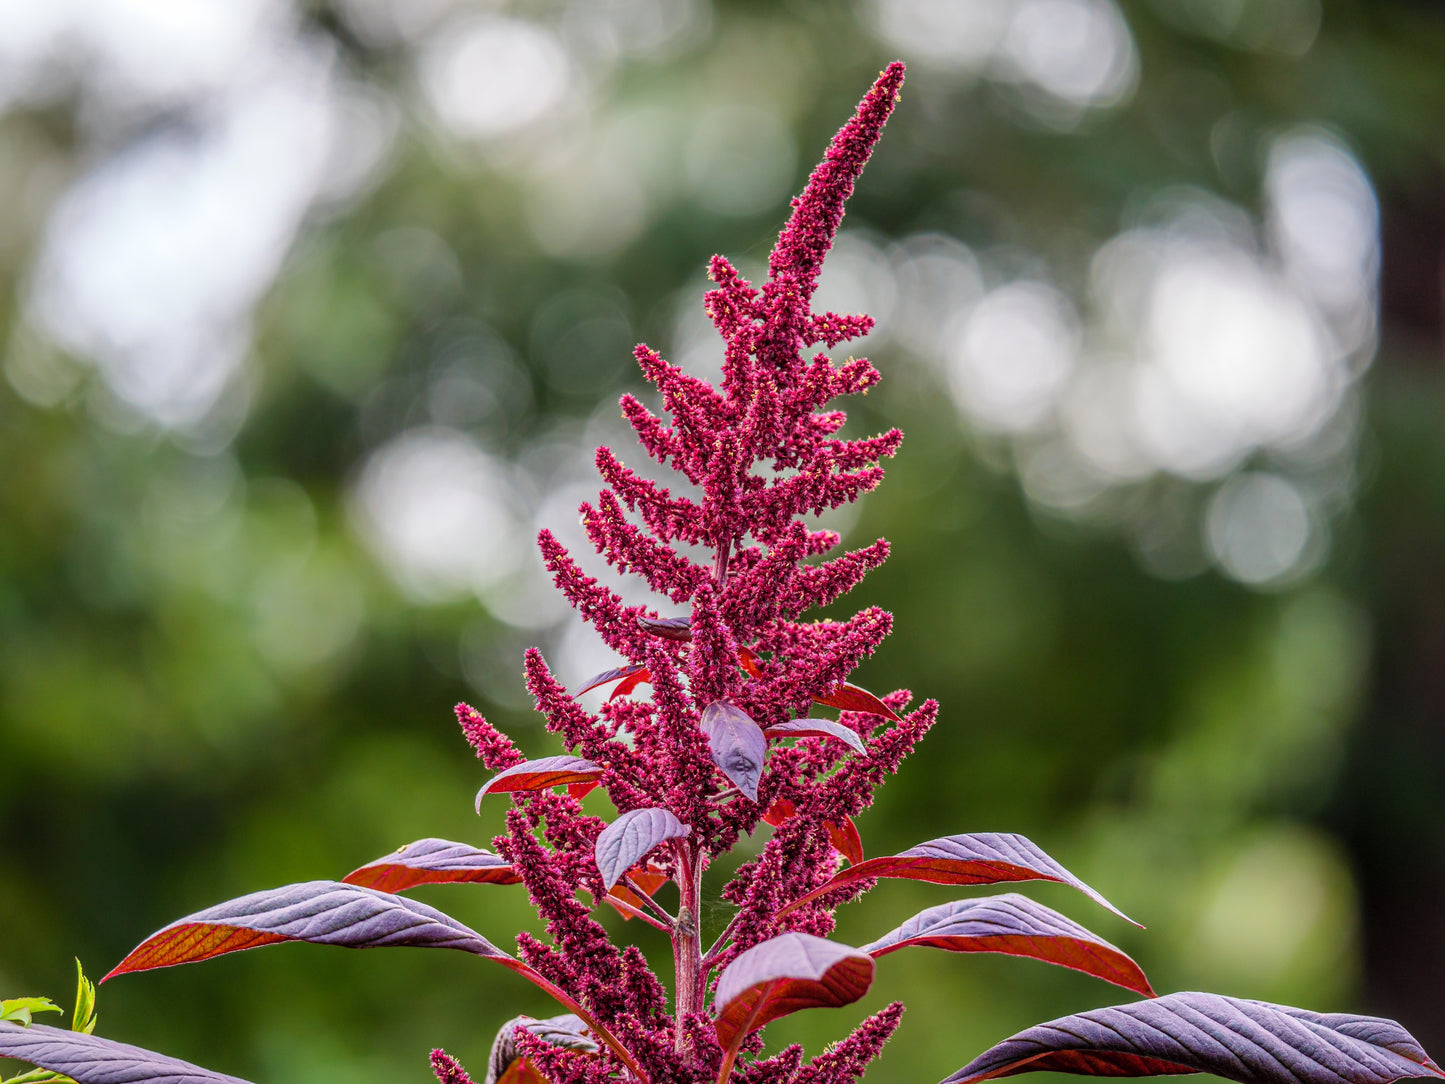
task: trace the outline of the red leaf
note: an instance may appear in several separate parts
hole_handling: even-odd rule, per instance
[[[702,714],[701,726],[708,739],[713,761],[744,795],[756,803],[758,786],[766,753],[767,739],[755,722],[739,708],[724,701],[716,701],[709,705]]]
[[[796,809],[794,803],[787,799],[777,799],[764,815],[764,821],[772,826],[777,827],[796,814]]]
[[[0,1057],[11,1058],[69,1077],[81,1084],[136,1084],[153,1081],[165,1084],[247,1084],[239,1078],[218,1073],[143,1048],[88,1034],[34,1023],[26,1027],[10,1021],[0,1021]]]
[[[471,929],[427,905],[399,896],[334,881],[312,881],[246,895],[184,917],[150,936],[122,960],[106,977],[193,962],[232,952],[284,941],[300,941],[354,948],[409,946],[456,949],[503,961],[518,962]]]
[[[776,724],[767,728],[763,733],[770,738],[811,737],[829,737],[842,741],[860,754],[867,752],[863,742],[856,730],[841,723],[829,720],[805,718]]]
[[[825,823],[825,829],[835,850],[855,866],[865,861],[862,841],[856,826],[851,818],[845,817],[841,825],[829,821]]]
[[[735,1051],[745,1036],[768,1022],[801,1009],[844,1006],[860,999],[871,985],[874,971],[873,959],[859,950],[804,933],[790,932],[757,945],[740,954],[719,977],[715,1001],[717,1037],[725,1050]]]
[[[821,697],[814,697],[815,703],[843,710],[878,715],[896,721],[901,721],[897,715],[881,700],[873,694],[858,686],[845,683],[832,693]]]
[[[650,869],[642,869],[630,871],[630,880],[650,896],[654,895],[662,885],[666,884],[670,879],[668,874]]]
[[[666,639],[678,642],[690,642],[692,638],[691,627],[691,618],[686,616],[673,618],[639,618],[639,624],[646,630]]]
[[[947,903],[924,910],[878,940],[861,948],[876,958],[911,945],[930,946],[956,952],[992,952],[1027,957],[1081,971],[1149,997],[1155,996],[1144,973],[1130,957],[1068,918],[1021,895],[1009,894]]]
[[[436,838],[427,838],[403,846],[396,851],[355,870],[343,878],[343,882],[393,894],[421,884],[460,883],[516,884],[522,880],[504,859],[488,851]]]
[[[1385,1084],[1405,1078],[1445,1075],[1406,1030],[1392,1020],[1346,1014],[1327,1014],[1207,993],[1183,992],[1151,1000],[1089,1011],[1035,1026],[994,1047],[951,1076],[943,1084],[964,1084],[1031,1071],[1055,1071],[1103,1076],[1143,1076],[1206,1072],[1246,1084]]]
[[[895,856],[882,856],[867,860],[842,871],[818,888],[782,908],[777,914],[784,914],[824,894],[865,879],[887,877],[904,878],[938,884],[969,885],[995,884],[1031,880],[1045,880],[1068,884],[1127,921],[1137,925],[1096,891],[1077,878],[1025,837],[1012,833],[972,833],[939,838],[916,846]]]
[[[527,1058],[516,1058],[501,1075],[496,1078],[495,1084],[551,1084],[550,1080],[539,1073]]]
[[[640,889],[650,897],[664,884],[671,880],[667,874],[645,867],[627,871],[627,883],[613,885],[605,899],[628,922],[634,917],[641,917],[648,921],[649,914],[642,896],[633,888]]]
[[[687,836],[692,830],[668,810],[659,808],[647,808],[624,813],[601,832],[595,843],[595,855],[598,869],[609,890],[638,862],[663,841]]]
[[[740,645],[738,649],[738,658],[743,669],[750,677],[757,678],[761,677],[761,671],[757,664],[757,656],[751,649]]]
[[[599,779],[604,769],[597,764],[575,756],[560,755],[528,761],[505,770],[492,777],[478,792],[475,805],[479,813],[482,798],[489,793],[540,790],[569,784],[593,782]]]
[[[606,671],[590,679],[572,695],[578,697],[610,682],[622,680],[623,684],[613,691],[609,699],[629,693],[639,684],[650,681],[650,674],[646,667],[635,664],[629,664]]]
[[[608,696],[609,701],[619,697],[629,695],[639,684],[650,683],[650,671],[640,668],[637,672],[625,677],[613,690]]]
[[[580,801],[600,785],[595,781],[582,783],[572,783],[567,785],[567,792],[570,798]]]

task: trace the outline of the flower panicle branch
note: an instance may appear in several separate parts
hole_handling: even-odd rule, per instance
[[[904,67],[896,62],[883,71],[793,203],[761,288],[747,281],[724,256],[712,257],[704,305],[726,347],[718,386],[681,370],[645,344],[634,352],[643,375],[660,396],[662,415],[629,394],[620,403],[646,455],[679,474],[697,496],[683,496],[633,470],[609,447],[598,448],[594,461],[605,488],[579,509],[588,542],[613,569],[641,578],[663,607],[686,607],[676,636],[658,635],[657,613],[631,605],[596,580],[548,530],[538,536],[544,562],[567,602],[629,666],[645,669],[647,699],[612,699],[594,714],[573,699],[535,648],[525,658],[526,684],[548,726],[571,753],[599,766],[601,782],[618,811],[664,809],[689,829],[648,859],[676,882],[682,899],[670,927],[679,962],[671,1016],[663,1011],[660,985],[633,950],[618,951],[590,912],[608,895],[592,853],[603,825],[570,797],[544,792],[518,793],[496,850],[515,867],[547,927],[550,944],[523,935],[521,958],[627,1042],[639,1066],[655,1081],[709,1081],[725,1058],[703,1006],[720,969],[744,950],[779,932],[830,933],[831,911],[815,904],[775,919],[775,911],[825,882],[839,866],[820,817],[858,813],[932,719],[931,708],[892,725],[903,736],[862,755],[840,753],[816,738],[769,750],[752,777],[727,773],[704,723],[710,707],[727,704],[759,728],[802,717],[874,652],[891,628],[891,615],[874,607],[841,621],[803,622],[804,615],[845,595],[889,556],[886,540],[828,559],[840,536],[810,526],[807,518],[852,502],[881,482],[880,462],[896,454],[903,435],[895,429],[865,439],[840,436],[846,414],[827,405],[875,386],[880,374],[863,358],[835,362],[825,351],[870,330],[868,316],[812,312],[811,301],[848,198],[898,97]],[[797,1047],[760,1061],[756,1037],[744,1040],[736,1079],[755,1084],[810,1078],[829,1083],[861,1072],[886,1030],[875,1017],[833,1052],[808,1064]],[[717,950],[702,958],[700,886],[710,863],[756,827],[780,797],[798,811],[721,893],[738,908]],[[554,1084],[596,1081],[625,1070],[607,1052],[558,1051],[531,1035],[520,1040],[534,1069]],[[464,705],[457,710],[465,735],[488,766],[499,771],[522,762],[514,745]],[[713,554],[706,564],[678,549],[681,544]]]

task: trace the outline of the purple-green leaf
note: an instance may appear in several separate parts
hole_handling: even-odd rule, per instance
[[[212,907],[180,919],[147,938],[105,977],[195,962],[231,952],[286,941],[300,941],[354,948],[405,946],[454,949],[513,963],[513,958],[458,921],[422,903],[380,891],[335,881],[312,881],[250,894]]]
[[[739,708],[725,701],[715,701],[704,710],[701,720],[701,727],[708,740],[713,761],[745,796],[756,803],[758,786],[766,753],[767,739],[755,722]]]
[[[19,1060],[71,1078],[81,1084],[139,1084],[146,1081],[155,1084],[248,1084],[239,1078],[215,1072],[142,1048],[89,1034],[36,1024],[25,1027],[12,1022],[0,1022],[0,1056]]]
[[[723,972],[718,981],[715,999],[717,1037],[725,1050],[734,1050],[746,1035],[772,1020],[805,1008],[844,1006],[860,999],[871,985],[875,967],[872,957],[856,949],[801,932],[790,932],[761,943],[740,954]]]
[[[645,808],[624,813],[600,833],[595,844],[596,862],[607,888],[611,889],[639,861],[655,847],[666,840],[684,837],[692,830],[668,810],[660,808]]]
[[[822,885],[781,909],[781,915],[822,895],[866,879],[890,877],[953,885],[982,885],[1044,879],[1072,886],[1126,921],[1139,925],[1023,836],[1012,833],[971,833],[933,839],[896,855],[872,858],[841,871]]]
[[[957,952],[992,952],[1031,958],[1078,970],[1149,997],[1155,996],[1144,973],[1129,956],[1070,919],[1019,894],[1009,894],[950,902],[926,909],[877,940],[860,948],[876,958],[908,946],[929,946]]]
[[[671,618],[639,618],[639,624],[645,629],[663,638],[678,642],[689,642],[691,638],[691,618],[687,616]]]
[[[1101,1076],[1145,1076],[1206,1072],[1246,1084],[1385,1084],[1405,1078],[1445,1076],[1406,1029],[1391,1020],[1346,1014],[1328,1014],[1208,993],[1184,992],[1126,1005],[1093,1010],[1035,1026],[995,1046],[950,1077],[943,1084],[964,1084],[1031,1071],[1056,1071]]]
[[[808,718],[789,721],[768,727],[764,732],[767,737],[774,738],[805,737],[829,737],[842,741],[860,754],[867,752],[865,746],[857,731],[841,723],[829,720]]]
[[[425,838],[406,845],[348,874],[342,882],[390,893],[396,893],[422,884],[455,883],[517,884],[521,879],[508,862],[490,851],[437,838]]]
[[[595,1053],[599,1048],[598,1044],[586,1035],[586,1024],[579,1016],[570,1013],[538,1020],[524,1015],[508,1020],[497,1033],[490,1053],[485,1084],[496,1084],[503,1080],[521,1056],[518,1050],[517,1033],[522,1030],[552,1045],[587,1053]],[[528,1066],[533,1079],[546,1079]],[[514,1078],[526,1079],[526,1072],[514,1073]]]
[[[482,800],[488,793],[540,790],[558,786],[592,782],[599,779],[605,769],[592,762],[572,755],[559,755],[525,762],[507,769],[492,777],[478,792],[475,803],[476,809],[479,813]]]

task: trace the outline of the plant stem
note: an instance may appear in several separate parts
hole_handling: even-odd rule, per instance
[[[679,911],[672,932],[672,939],[675,963],[675,1049],[682,1054],[685,1044],[683,1023],[686,1013],[701,1011],[704,992],[703,981],[700,922],[702,858],[699,849],[683,840],[678,846],[677,881],[680,893]]]

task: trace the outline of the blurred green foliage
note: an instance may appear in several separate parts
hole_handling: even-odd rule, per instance
[[[866,28],[865,5],[728,0],[668,56],[622,60],[592,83],[592,119],[555,139],[634,133],[639,173],[661,192],[632,236],[609,250],[565,252],[526,209],[538,185],[579,182],[549,221],[605,185],[559,149],[557,175],[513,169],[506,144],[468,144],[431,120],[417,98],[414,44],[366,37],[347,5],[313,4],[298,16],[358,79],[400,104],[394,147],[373,187],[307,220],[255,315],[250,392],[232,432],[176,433],[115,414],[87,362],[39,339],[24,318],[26,290],[54,185],[88,167],[84,103],[65,96],[0,115],[5,164],[8,383],[0,383],[0,992],[60,992],[72,955],[107,967],[150,931],[200,907],[269,885],[335,876],[422,835],[485,843],[500,827],[501,805],[470,810],[483,774],[454,727],[451,704],[469,699],[534,754],[556,752],[524,704],[519,653],[531,641],[561,652],[567,638],[500,590],[432,592],[400,586],[364,539],[355,495],[370,455],[400,434],[432,425],[468,434],[498,463],[526,465],[519,521],[572,517],[571,476],[554,463],[608,428],[617,391],[640,385],[628,355],[635,340],[671,347],[680,289],[699,305],[704,260],[716,250],[758,265],[811,161],[893,49]],[[1343,498],[1328,515],[1329,558],[1303,577],[1258,591],[1202,566],[1164,578],[1136,555],[1125,510],[1102,518],[1062,513],[1024,495],[1007,440],[963,419],[937,374],[895,340],[870,353],[886,380],[853,415],[852,432],[899,424],[909,436],[884,485],[845,528],[854,544],[889,536],[894,557],[846,602],[891,608],[898,631],[857,679],[876,691],[905,686],[944,703],[941,725],[860,824],[870,854],[959,830],[1022,830],[1151,928],[1134,932],[1062,891],[1037,893],[1136,955],[1159,990],[1192,989],[1399,1016],[1427,1045],[1445,1046],[1434,990],[1445,947],[1435,902],[1445,882],[1441,653],[1445,640],[1445,393],[1440,362],[1445,17],[1427,3],[1139,2],[1122,4],[1138,80],[1119,102],[1066,115],[1035,110],[1003,80],[917,63],[847,223],[880,244],[929,230],[957,239],[1012,275],[1039,274],[1081,293],[1090,257],[1151,196],[1182,185],[1258,212],[1264,137],[1299,124],[1325,125],[1352,150],[1375,186],[1383,240],[1378,337]],[[425,1051],[441,1045],[478,1070],[503,1019],[551,1012],[539,993],[458,953],[343,953],[291,945],[119,981],[106,989],[106,1034],[262,1082],[425,1080]],[[917,950],[888,957],[865,1004],[775,1024],[773,1039],[820,1047],[889,999],[911,1007],[877,1076],[934,1080],[1026,1024],[1117,1000],[1114,990],[1056,968]],[[741,213],[715,191],[675,181],[691,119],[720,104],[765,105],[798,149],[784,191]],[[537,926],[519,889],[452,887],[417,893],[495,940]],[[943,896],[925,885],[885,884],[841,916],[838,937],[858,944]],[[1212,484],[1157,475],[1120,488],[1126,507],[1199,516]],[[1290,11],[1319,15],[1318,31],[1293,52],[1269,36]],[[610,916],[620,935],[662,959],[662,939]],[[519,5],[515,13],[551,26],[563,7]],[[496,540],[459,532],[449,544],[483,551]],[[46,406],[36,380],[62,381]]]

